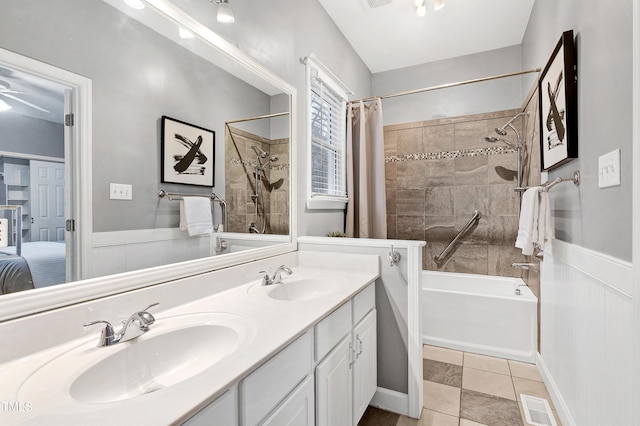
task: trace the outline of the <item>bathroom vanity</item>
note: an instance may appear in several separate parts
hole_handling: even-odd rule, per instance
[[[376,318],[374,282],[379,275],[378,256],[295,252],[171,282],[124,294],[87,302],[0,324],[0,331],[11,339],[27,329],[40,334],[51,324],[74,332],[44,337],[39,350],[27,347],[12,349],[15,357],[0,364],[0,374],[3,378],[0,400],[18,403],[18,409],[0,412],[0,424],[110,424],[267,425],[293,424],[344,425],[357,424],[376,391]],[[133,340],[99,348],[99,328],[83,330],[82,325],[90,321],[105,320],[115,323],[130,316],[130,306],[146,306],[159,301],[159,306],[150,310],[155,318],[148,331]],[[273,270],[283,264],[291,267],[293,274],[282,277],[282,283],[264,286],[258,272]]]

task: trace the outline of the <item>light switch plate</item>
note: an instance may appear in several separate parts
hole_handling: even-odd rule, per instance
[[[602,188],[620,185],[621,183],[620,158],[620,148],[610,152],[599,157],[598,164],[598,178],[599,188]]]
[[[124,184],[110,183],[110,199],[115,200],[132,200],[132,185],[128,184]]]

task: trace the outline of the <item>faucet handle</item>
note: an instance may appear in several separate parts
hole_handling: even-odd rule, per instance
[[[102,347],[111,345],[115,339],[115,333],[112,325],[107,321],[102,320],[98,320],[84,324],[82,326],[86,328],[94,325],[101,324],[105,324],[105,327],[102,329],[100,338],[98,343],[98,347]]]
[[[262,285],[269,285],[273,284],[273,281],[271,277],[270,279],[269,273],[265,270],[261,270],[263,271],[259,271],[258,274],[264,274],[262,280]]]

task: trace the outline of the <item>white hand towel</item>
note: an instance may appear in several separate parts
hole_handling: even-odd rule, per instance
[[[554,237],[554,228],[551,213],[548,192],[542,190],[539,194],[539,204],[536,234],[534,239],[534,243],[541,248],[550,242]]]
[[[518,235],[516,240],[515,247],[521,248],[524,255],[533,255],[534,231],[537,235],[537,228],[539,213],[539,195],[540,187],[533,187],[528,189],[523,193],[521,208],[519,223]]]
[[[209,198],[205,197],[183,197],[180,203],[180,229],[188,231],[189,236],[209,234],[213,232],[213,224],[211,210],[211,202]]]

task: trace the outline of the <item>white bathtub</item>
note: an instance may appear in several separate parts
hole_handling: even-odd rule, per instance
[[[527,286],[519,287],[522,293],[517,296],[515,290],[518,284],[525,284],[521,279],[471,274],[423,271],[422,282],[422,316],[423,342],[427,344],[526,362],[534,362],[537,349],[537,298]]]

